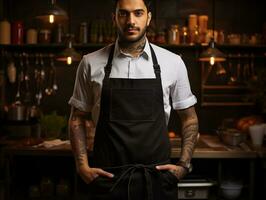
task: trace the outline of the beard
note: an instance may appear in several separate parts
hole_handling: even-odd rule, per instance
[[[146,34],[147,26],[145,26],[142,30],[138,27],[135,27],[131,25],[128,25],[127,27],[121,30],[122,29],[118,29],[118,31],[119,41],[125,43],[136,43],[140,41],[144,38]],[[135,37],[131,37],[130,35],[126,34],[126,33],[129,28],[133,29],[137,31],[138,31],[138,35]]]

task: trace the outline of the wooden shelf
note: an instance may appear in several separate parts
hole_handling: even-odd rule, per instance
[[[200,104],[203,106],[254,106],[254,103],[250,102],[204,102]]]
[[[248,89],[248,87],[244,85],[207,85],[205,84],[201,87],[204,89]]]

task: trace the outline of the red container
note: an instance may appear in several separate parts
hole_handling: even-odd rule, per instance
[[[21,21],[17,21],[13,22],[11,27],[12,35],[12,44],[23,44],[24,34],[24,29],[23,22]]]

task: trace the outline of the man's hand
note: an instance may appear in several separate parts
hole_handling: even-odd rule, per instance
[[[113,178],[114,176],[114,175],[99,168],[91,168],[88,166],[83,166],[78,168],[78,173],[84,181],[88,184],[90,183],[99,176],[104,176],[109,178]]]
[[[164,165],[160,165],[156,166],[156,169],[161,170],[166,170],[170,171],[173,175],[175,175],[178,180],[180,180],[187,174],[187,170],[180,166],[175,165],[171,164],[168,164]]]

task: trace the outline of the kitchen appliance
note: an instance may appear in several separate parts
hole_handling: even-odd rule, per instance
[[[218,135],[221,141],[227,145],[233,146],[237,146],[238,145],[246,140],[246,135],[245,133],[241,133],[239,130],[232,128],[220,128],[216,130],[216,132]]]
[[[209,195],[209,191],[210,187],[214,185],[214,182],[211,181],[203,178],[204,179],[200,179],[196,178],[198,179],[187,179],[181,180],[178,184],[178,199],[208,199]]]
[[[226,181],[222,182],[220,186],[221,196],[227,200],[228,200],[239,199],[237,198],[241,195],[242,187],[243,187],[242,183],[241,183],[234,181]]]

